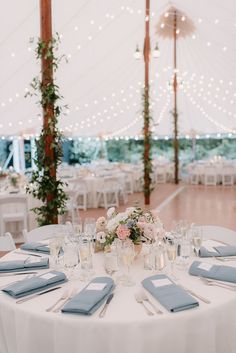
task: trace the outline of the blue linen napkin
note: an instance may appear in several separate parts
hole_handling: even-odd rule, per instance
[[[39,260],[41,261],[29,262],[23,260],[3,261],[0,262],[0,273],[16,272],[27,271],[42,269],[46,269],[49,268],[49,260],[48,258],[45,258],[41,259]]]
[[[113,279],[109,277],[96,277],[80,292],[74,296],[71,300],[66,303],[62,310],[63,313],[72,313],[77,314],[90,315],[94,313],[102,304],[113,290],[115,286]],[[95,288],[97,284],[101,286],[100,290]],[[95,285],[94,289],[91,288]],[[102,286],[103,283],[106,286]]]
[[[189,274],[191,275],[205,277],[218,280],[229,282],[236,283],[236,269],[235,267],[220,265],[214,265],[198,261],[194,261],[190,267],[189,270]]]
[[[236,256],[236,246],[228,245],[221,245],[223,246],[218,246],[212,247],[216,250],[215,251],[211,251],[207,250],[203,245],[200,249],[199,254],[200,257],[213,257],[218,256],[216,257],[232,256]]]
[[[49,246],[41,244],[41,243],[36,242],[32,242],[30,243],[26,243],[21,246],[20,249],[23,250],[27,251],[38,252],[46,254],[50,254],[50,250]]]
[[[154,275],[144,279],[142,282],[141,282],[144,288],[153,295],[153,297],[159,301],[161,305],[163,305],[168,311],[172,312],[176,312],[193,308],[199,306],[198,301],[190,295],[182,288],[177,285],[173,282],[172,282],[170,278],[165,275]]]
[[[50,271],[38,276],[35,276],[31,278],[22,280],[15,283],[9,285],[5,287],[2,291],[5,292],[11,296],[15,298],[19,298],[33,294],[42,291],[46,290],[59,284],[63,283],[67,281],[67,279],[64,273],[57,271]]]

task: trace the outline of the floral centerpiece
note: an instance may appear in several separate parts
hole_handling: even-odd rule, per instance
[[[128,207],[124,212],[118,213],[116,212],[115,208],[110,208],[107,212],[107,219],[104,217],[100,217],[97,219],[96,226],[97,235],[96,236],[97,241],[104,246],[111,245],[116,238],[120,239],[121,241],[130,240],[136,245],[146,242],[152,243],[158,235],[163,236],[164,232],[163,225],[157,215],[157,211],[144,211],[138,207]]]

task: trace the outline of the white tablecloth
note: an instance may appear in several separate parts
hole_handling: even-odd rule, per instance
[[[64,285],[62,289],[34,299],[19,305],[15,304],[15,300],[4,293],[0,292],[0,353],[7,353],[145,353],[236,353],[236,347],[235,333],[236,329],[236,293],[222,288],[205,286],[198,278],[188,275],[186,271],[177,271],[181,283],[211,300],[211,304],[200,303],[200,307],[176,313],[169,313],[163,308],[164,315],[147,316],[142,306],[135,301],[134,294],[140,286],[140,281],[153,273],[142,269],[142,258],[140,257],[136,262],[132,271],[136,282],[136,287],[127,287],[117,286],[114,297],[104,318],[100,319],[97,312],[92,316],[87,317],[83,316],[57,313],[48,313],[44,310],[53,303],[62,293],[66,286],[77,287],[79,291],[86,283],[74,281]],[[96,267],[96,276],[103,275],[103,254],[95,254],[94,259]],[[10,278],[0,278],[0,285],[14,280]],[[21,255],[9,254],[7,258],[15,258]],[[227,262],[227,265],[236,266],[236,262]],[[206,262],[216,262],[216,260],[207,258]],[[161,307],[159,303],[156,302],[157,306]]]

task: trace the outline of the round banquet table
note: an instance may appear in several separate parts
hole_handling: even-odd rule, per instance
[[[46,312],[45,310],[59,298],[66,287],[82,289],[86,283],[79,281],[70,281],[63,285],[61,289],[33,299],[21,304],[16,304],[14,299],[1,291],[0,296],[0,353],[7,353],[132,353],[231,353],[236,353],[236,342],[235,338],[236,326],[236,292],[222,288],[205,286],[197,277],[191,276],[185,271],[177,271],[178,282],[210,300],[210,304],[199,301],[199,307],[171,314],[150,296],[153,302],[163,311],[162,315],[147,316],[143,307],[135,301],[134,294],[139,289],[141,280],[153,274],[152,271],[143,270],[143,260],[140,254],[132,268],[131,272],[136,283],[135,287],[116,286],[113,299],[104,318],[97,317],[101,308],[91,316],[78,315]],[[94,254],[95,276],[104,276],[103,263],[103,253]],[[2,259],[18,259],[24,256],[14,253],[10,253]],[[13,281],[12,277],[1,277],[0,285]],[[222,262],[207,258],[204,262],[222,264]],[[230,261],[226,265],[236,266],[236,262]]]

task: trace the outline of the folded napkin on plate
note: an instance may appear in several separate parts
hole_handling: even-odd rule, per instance
[[[67,281],[67,279],[64,273],[56,271],[51,271],[41,275],[32,277],[32,278],[22,280],[7,286],[3,289],[1,290],[3,291],[15,298],[19,298],[33,294],[42,291],[46,290],[59,284],[63,283]]]
[[[42,243],[35,242],[31,242],[33,243],[27,243],[23,244],[20,248],[22,250],[36,252],[40,252],[46,254],[50,254],[50,250],[49,246],[41,244]]]
[[[192,275],[210,278],[223,281],[236,283],[236,268],[234,267],[227,266],[221,265],[215,265],[202,262],[198,261],[194,261],[190,267],[189,270],[189,274]]]
[[[154,275],[147,278],[142,281],[143,287],[153,295],[155,299],[157,299],[168,311],[172,312],[176,312],[193,308],[199,306],[198,302],[182,288],[177,285],[173,282],[165,275]]]
[[[204,242],[202,247],[200,249],[199,253],[200,257],[212,257],[219,256],[217,257],[230,256],[236,256],[236,246],[230,245],[225,244],[225,245],[213,240],[208,240]]]
[[[28,271],[41,269],[45,269],[49,268],[49,259],[47,258],[41,258],[40,261],[33,260],[32,262],[28,262],[23,260],[1,261],[0,264],[0,274],[3,273],[13,272]]]
[[[94,313],[102,304],[106,299],[108,295],[112,292],[115,286],[113,280],[109,277],[96,277],[80,292],[76,295],[63,307],[62,312],[67,313],[73,313],[77,314],[90,315]]]

